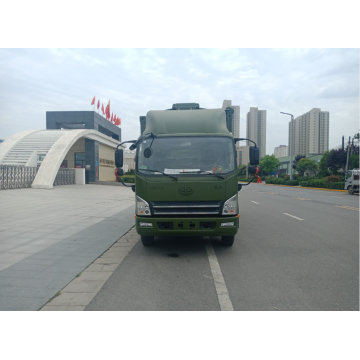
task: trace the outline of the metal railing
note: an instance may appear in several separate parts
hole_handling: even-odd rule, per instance
[[[65,185],[68,185],[75,184],[75,169],[71,168],[60,168],[55,178],[53,186]]]
[[[29,167],[21,165],[0,165],[0,190],[12,189],[23,188],[30,188],[36,176],[39,167]],[[54,186],[67,185],[75,184],[75,169],[60,168],[58,172],[54,181]]]
[[[28,167],[21,165],[0,165],[0,190],[23,188],[31,187],[32,183],[35,178],[38,168],[36,167]]]

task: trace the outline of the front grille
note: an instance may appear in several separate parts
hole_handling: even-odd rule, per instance
[[[190,201],[188,202],[150,202],[151,211],[154,216],[216,216],[222,213],[221,212],[223,201]]]

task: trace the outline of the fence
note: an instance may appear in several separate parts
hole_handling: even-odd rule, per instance
[[[0,190],[12,189],[21,188],[27,188],[31,187],[37,173],[38,169],[37,167],[28,167],[20,165],[0,165]],[[75,184],[75,169],[60,168],[58,172],[54,182],[53,186]]]
[[[27,167],[19,165],[0,165],[0,190],[23,188],[31,187],[31,185],[36,175],[37,171],[37,167]]]
[[[60,168],[58,172],[54,181],[54,186],[63,185],[68,185],[75,184],[75,169],[70,168]]]

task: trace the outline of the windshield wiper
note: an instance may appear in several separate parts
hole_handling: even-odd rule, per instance
[[[201,170],[197,170],[195,171],[191,171],[181,172],[184,173],[205,173],[207,175],[213,175],[218,177],[219,178],[224,179],[224,176],[209,171]]]
[[[171,175],[170,175],[158,170],[144,169],[139,169],[139,171],[144,171],[157,172],[162,174],[166,176],[168,176],[176,180],[176,181],[179,180],[175,177]]]

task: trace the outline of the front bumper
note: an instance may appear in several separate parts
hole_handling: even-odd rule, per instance
[[[158,236],[168,235],[173,236],[229,236],[234,235],[238,232],[239,220],[237,216],[225,217],[220,217],[188,218],[166,218],[144,217],[136,216],[136,230],[139,235]],[[234,222],[234,226],[226,227],[221,227],[221,224],[226,222]],[[139,222],[152,223],[152,227],[141,227]]]

